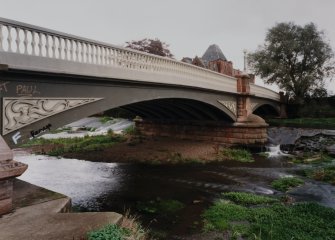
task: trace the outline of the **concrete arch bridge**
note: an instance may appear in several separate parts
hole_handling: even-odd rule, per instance
[[[26,140],[84,117],[112,109],[121,107],[141,117],[144,121],[137,121],[137,127],[146,135],[172,135],[183,138],[189,137],[231,144],[247,144],[264,143],[266,139],[266,123],[253,113],[260,114],[268,112],[279,115],[284,112],[284,106],[278,93],[251,83],[247,75],[232,77],[192,65],[171,59],[148,54],[31,25],[6,19],[0,18],[0,147],[0,189],[11,189],[11,179],[23,173],[27,166],[14,161],[9,146],[14,147]],[[0,214],[7,212],[11,207],[11,195],[8,191],[0,201]]]

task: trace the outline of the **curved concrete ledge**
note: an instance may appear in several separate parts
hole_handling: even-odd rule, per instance
[[[24,239],[35,240],[39,240],[43,239],[54,240],[65,239],[63,240],[85,239],[86,233],[90,231],[111,223],[117,224],[122,220],[122,215],[112,212],[98,212],[76,213],[68,213],[71,205],[71,199],[65,196],[60,198],[47,201],[16,209],[13,213],[5,215],[0,219],[0,239],[13,240],[20,240]],[[35,186],[31,185],[33,189],[37,187]]]

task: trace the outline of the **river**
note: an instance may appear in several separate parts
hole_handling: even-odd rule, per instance
[[[19,179],[62,193],[72,198],[75,211],[112,211],[123,213],[129,208],[131,213],[139,216],[142,223],[165,237],[172,239],[177,236],[187,235],[199,231],[202,211],[215,201],[222,192],[233,191],[239,191],[273,195],[280,195],[280,193],[270,187],[271,181],[280,177],[294,175],[302,168],[288,163],[286,159],[278,156],[283,154],[277,152],[275,157],[267,158],[255,155],[256,161],[252,163],[243,163],[227,161],[223,163],[202,165],[201,164],[176,166],[117,163],[92,162],[75,159],[56,158],[43,155],[33,155],[19,149],[15,151],[15,159],[28,164],[29,168]],[[299,201],[315,201],[323,205],[335,208],[335,187],[331,185],[306,179],[305,184],[301,187],[288,193]],[[171,216],[160,214],[149,208],[156,202],[170,200],[181,202],[184,207]],[[271,150],[278,151],[278,147]]]

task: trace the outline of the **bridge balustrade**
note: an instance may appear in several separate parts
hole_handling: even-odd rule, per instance
[[[231,93],[237,93],[236,84],[236,78],[168,58],[162,57],[141,52],[72,35],[11,20],[0,18],[0,64],[6,64],[13,68],[26,69],[36,69],[40,71],[50,72],[50,71],[83,75],[88,75],[92,74],[97,77],[115,78],[147,82],[155,82],[159,83],[195,87]],[[251,92],[257,96],[264,97],[268,97],[273,100],[279,100],[279,95],[265,88],[253,86]],[[97,71],[89,70],[90,65],[93,67],[98,66],[102,68]],[[57,64],[51,61],[47,62],[39,60],[40,58],[58,61]],[[68,62],[73,65],[64,64],[64,62]],[[63,62],[63,65],[59,64],[59,60]],[[30,56],[26,59],[22,56]],[[60,66],[64,69],[54,67]]]

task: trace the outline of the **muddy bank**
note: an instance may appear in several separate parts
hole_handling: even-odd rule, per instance
[[[164,163],[175,162],[181,159],[195,161],[208,161],[215,160],[218,150],[218,146],[212,143],[197,141],[172,139],[168,138],[157,138],[153,139],[146,139],[142,141],[136,141],[128,140],[124,142],[117,143],[111,147],[98,151],[66,153],[62,157],[68,158],[72,158],[100,162],[125,162],[129,163],[136,162],[160,162]],[[31,153],[45,153],[60,146],[50,145],[44,145],[42,146],[34,146],[29,149]]]

